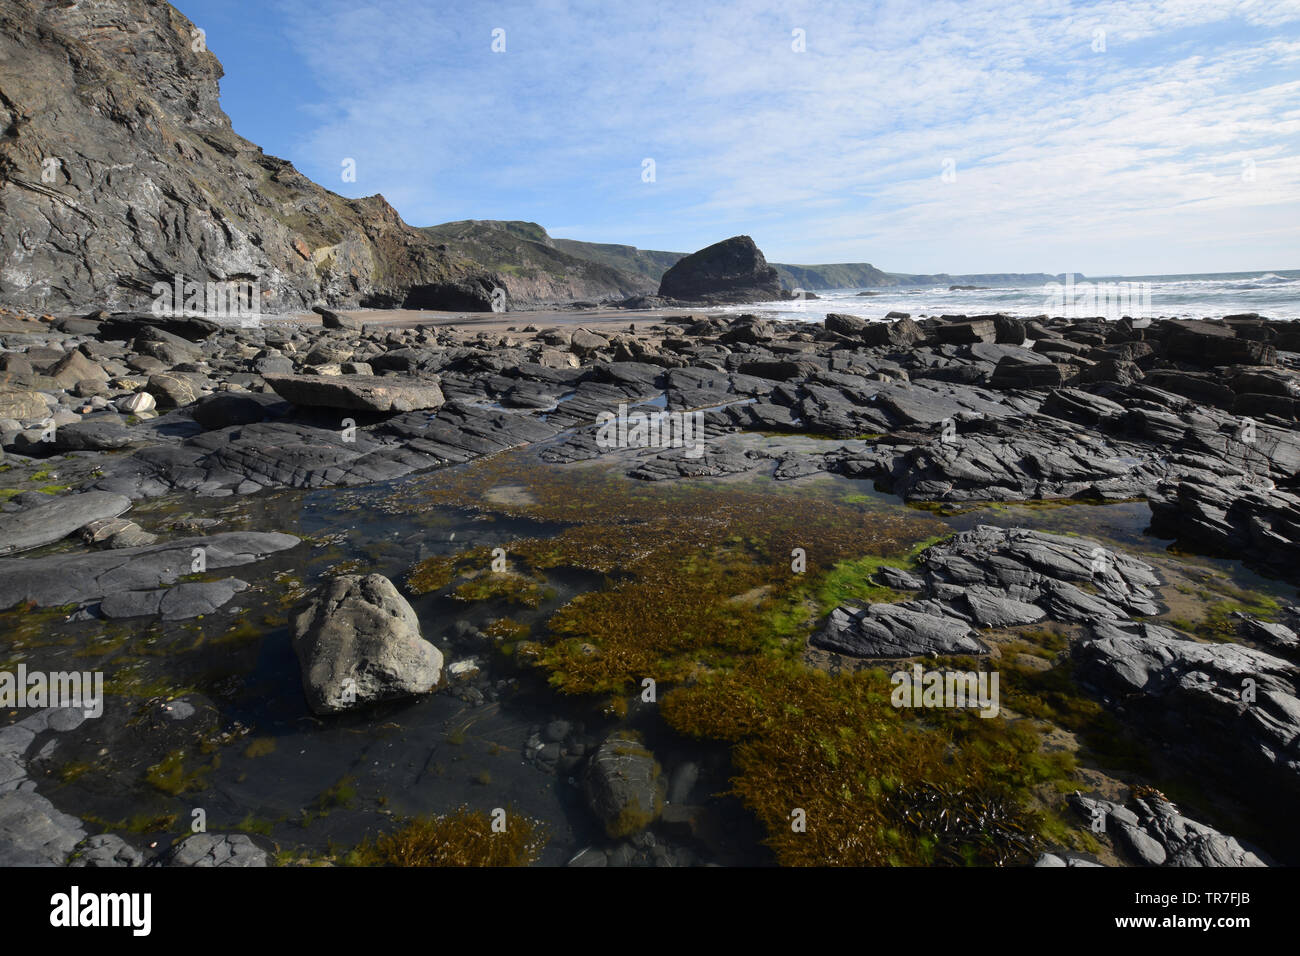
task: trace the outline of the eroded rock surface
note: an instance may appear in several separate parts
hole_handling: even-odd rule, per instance
[[[323,714],[334,713],[386,699],[428,693],[440,680],[443,658],[438,648],[423,639],[417,614],[388,579],[380,574],[342,575],[331,578],[294,619],[294,649],[302,666],[304,692],[313,711]]]

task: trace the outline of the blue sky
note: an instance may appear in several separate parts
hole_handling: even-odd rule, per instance
[[[226,69],[221,100],[238,132],[343,196],[382,194],[415,226],[466,218],[532,219],[561,237],[688,252],[733,234],[750,233],[772,261],[799,263],[869,261],[886,270],[912,272],[1032,271],[1131,274],[1300,268],[1300,0],[1174,0],[963,2],[836,0],[812,2],[512,2],[463,4],[401,0],[178,0]],[[342,181],[343,160],[356,160],[356,182]],[[493,30],[504,30],[504,52],[493,52]],[[652,183],[642,175],[646,159],[655,162]]]

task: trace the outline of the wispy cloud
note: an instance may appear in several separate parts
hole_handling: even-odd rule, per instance
[[[898,270],[1142,272],[1300,266],[1300,207],[1300,5],[1295,2],[1209,2],[1205,0],[883,2],[598,4],[555,0],[459,9],[448,3],[277,0],[297,53],[327,96],[310,106],[315,128],[291,156],[307,173],[350,196],[381,192],[414,224],[470,217],[536,219],[561,236],[688,250],[745,230],[777,261],[869,261]],[[338,182],[343,157],[357,159],[357,183]],[[655,160],[655,182],[641,179],[644,158]],[[504,29],[505,53],[492,52],[494,29]]]

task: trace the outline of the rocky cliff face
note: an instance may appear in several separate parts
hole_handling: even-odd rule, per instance
[[[601,263],[624,272],[643,276],[652,281],[651,285],[655,288],[665,272],[686,255],[685,253],[641,249],[634,246],[618,244],[585,242],[576,240],[556,238],[552,243],[560,250],[577,257]]]
[[[481,220],[466,220],[425,227],[422,231],[455,253],[473,260],[494,273],[500,286],[506,290],[509,308],[516,309],[581,301],[623,300],[629,296],[655,292],[656,281],[633,272],[626,271],[561,250],[541,225],[529,222]]]
[[[784,283],[789,289],[817,290],[879,287],[897,284],[895,278],[867,263],[851,263],[816,265],[795,265],[772,263]]]
[[[768,263],[750,236],[736,236],[705,248],[680,260],[663,275],[659,289],[659,296],[685,301],[720,302],[742,302],[768,301],[789,297],[783,290],[777,270]]]
[[[221,64],[205,47],[195,26],[169,4],[155,0],[6,0],[0,11],[0,304],[34,311],[148,307],[155,282],[241,282],[256,285],[262,312],[296,310],[315,304],[489,309],[494,279],[477,265],[440,249],[432,239],[404,223],[381,195],[353,201],[329,192],[236,134],[218,102]]]

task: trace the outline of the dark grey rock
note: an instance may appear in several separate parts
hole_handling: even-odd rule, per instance
[[[144,863],[143,854],[120,837],[114,834],[101,834],[87,838],[75,851],[68,865],[73,867],[106,868],[141,867]]]
[[[202,549],[206,570],[243,565],[259,560],[270,554],[295,546],[299,539],[287,534],[264,532],[233,532],[176,540],[144,547],[76,554],[57,554],[34,558],[9,558],[0,560],[0,609],[7,609],[28,601],[42,607],[99,601],[108,596],[131,591],[149,591],[176,582],[180,577],[194,572],[195,550]]]
[[[171,849],[164,863],[169,866],[208,867],[268,867],[268,854],[245,834],[218,834],[200,833],[188,836]]]
[[[1102,832],[1114,836],[1120,845],[1141,865],[1166,866],[1264,867],[1268,865],[1261,857],[1232,837],[1182,815],[1173,804],[1157,796],[1133,797],[1132,803],[1136,811],[1112,801],[1076,793],[1070,799],[1071,804],[1091,823],[1095,820],[1102,820]]]
[[[769,265],[752,239],[747,236],[736,236],[705,248],[681,259],[666,271],[660,281],[658,295],[681,300],[744,301],[759,301],[779,299],[785,297],[777,271]]]
[[[896,319],[897,321],[870,324],[862,333],[862,340],[870,347],[908,347],[925,339],[925,334],[917,324],[905,313],[891,312],[885,317]]]
[[[590,758],[583,780],[583,790],[589,807],[604,826],[607,834],[615,838],[634,834],[648,827],[662,812],[664,801],[664,783],[653,755],[638,739],[616,735],[603,741]]]
[[[247,583],[234,577],[208,582],[184,582],[168,589],[118,591],[105,596],[100,605],[100,612],[107,618],[122,618],[159,614],[163,620],[185,620],[213,613],[233,599],[234,595],[248,589]]]
[[[48,799],[32,790],[16,789],[0,793],[0,867],[63,865],[69,856],[86,835],[80,820],[56,809]]]
[[[1094,638],[1075,647],[1079,678],[1122,705],[1131,715],[1168,735],[1164,737],[1189,760],[1200,764],[1210,760],[1221,768],[1240,767],[1254,779],[1269,779],[1286,792],[1300,793],[1300,759],[1293,744],[1300,735],[1300,696],[1296,693],[1300,671],[1294,664],[1260,650],[1237,644],[1208,644],[1194,641],[1159,626],[1100,622],[1093,625]]]
[[[64,495],[48,502],[13,513],[0,515],[0,555],[12,554],[55,542],[75,532],[89,523],[118,516],[130,508],[130,501],[125,496],[104,492],[92,491],[79,494]]]
[[[824,628],[812,637],[811,642],[814,646],[859,657],[880,658],[897,658],[919,656],[987,653],[987,649],[975,636],[968,622],[956,616],[933,612],[932,608],[916,601],[899,604],[878,604],[859,610],[841,607],[831,612]]]
[[[268,406],[274,407],[275,403],[272,397],[244,393],[226,392],[213,395],[196,402],[190,410],[193,420],[208,430],[238,425],[245,425],[261,422],[267,417]]]

